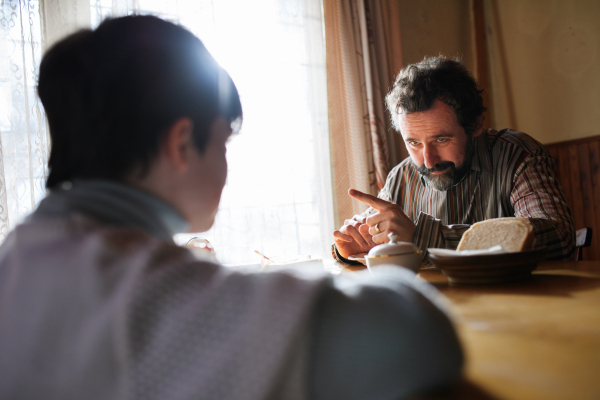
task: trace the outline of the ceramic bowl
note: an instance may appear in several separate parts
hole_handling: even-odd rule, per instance
[[[472,285],[485,284],[496,284],[523,280],[531,277],[532,271],[536,269],[539,262],[543,261],[547,252],[547,247],[543,247],[521,252],[484,255],[467,255],[449,256],[429,254],[429,257],[435,267],[441,270],[443,274],[449,278],[450,283],[457,284],[468,284]]]
[[[371,271],[378,266],[383,265],[392,265],[407,268],[415,272],[419,270],[421,263],[422,254],[414,244],[406,242],[396,242],[396,235],[391,233],[387,236],[390,238],[390,242],[376,246],[369,251],[365,258],[368,267]]]
[[[418,271],[421,265],[421,254],[420,250],[415,252],[395,255],[381,256],[365,256],[368,268],[371,270],[375,269],[378,265],[393,265],[402,267],[410,269],[414,272]]]

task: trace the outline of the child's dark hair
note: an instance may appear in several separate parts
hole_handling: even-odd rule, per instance
[[[49,162],[49,175],[45,186],[52,189],[62,182],[77,179],[98,179],[123,180],[131,173],[145,174],[156,155],[166,132],[178,118],[187,117],[193,121],[195,143],[198,150],[203,152],[209,140],[210,126],[217,117],[222,116],[233,122],[243,117],[238,91],[229,75],[217,63],[198,38],[184,28],[152,16],[129,16],[106,20],[95,30],[83,30],[73,34],[54,45],[43,57],[39,70],[38,93],[46,111],[52,144]]]

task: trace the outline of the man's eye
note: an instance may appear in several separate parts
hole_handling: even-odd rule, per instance
[[[413,147],[418,145],[419,143],[415,141],[410,141],[408,142],[410,146],[414,146]]]
[[[437,141],[439,143],[444,143],[448,141],[448,139],[444,138],[438,138]]]

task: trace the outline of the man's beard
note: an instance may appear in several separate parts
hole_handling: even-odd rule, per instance
[[[457,167],[452,161],[443,161],[434,165],[433,168],[427,168],[424,164],[419,167],[415,166],[420,174],[430,186],[439,191],[446,191],[460,182],[470,169],[475,150],[472,137],[468,137],[465,147],[465,156],[462,164]],[[448,169],[445,173],[437,175],[431,174],[435,171],[443,171]]]

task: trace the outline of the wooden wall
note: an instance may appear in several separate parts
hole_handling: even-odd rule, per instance
[[[593,228],[592,243],[590,247],[583,250],[583,260],[600,260],[600,136],[545,145],[555,161],[555,173],[564,191],[572,213],[576,229],[587,227]]]

